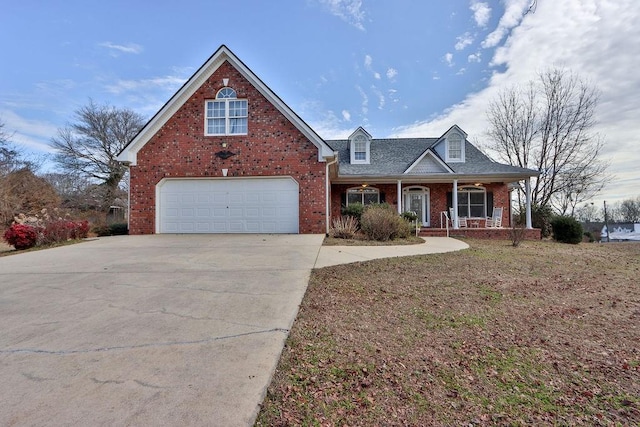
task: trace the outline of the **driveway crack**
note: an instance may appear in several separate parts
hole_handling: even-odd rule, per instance
[[[110,352],[132,350],[144,348],[152,348],[178,346],[187,346],[192,345],[207,344],[219,341],[232,339],[255,335],[267,334],[275,332],[282,333],[286,336],[289,332],[289,329],[279,328],[272,328],[272,329],[249,332],[229,335],[225,336],[208,338],[199,340],[183,341],[174,341],[154,343],[148,343],[135,345],[119,346],[102,347],[90,349],[66,350],[52,350],[32,348],[5,349],[0,350],[0,354],[30,354],[59,355],[64,356],[69,355],[93,353]]]

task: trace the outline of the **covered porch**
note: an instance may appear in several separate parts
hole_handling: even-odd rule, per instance
[[[500,181],[486,177],[461,181],[453,179],[446,182],[405,177],[394,182],[368,177],[369,179],[334,181],[331,186],[331,217],[335,218],[341,215],[342,208],[352,203],[361,203],[365,205],[373,203],[386,203],[394,207],[400,213],[410,211],[416,214],[421,224],[420,236],[452,236],[503,239],[510,239],[512,214],[511,192],[513,180]],[[530,186],[528,178],[523,185],[527,189],[526,220],[524,235],[526,239],[540,239],[540,230],[533,229],[531,222]],[[497,228],[490,218],[495,208],[502,211]]]

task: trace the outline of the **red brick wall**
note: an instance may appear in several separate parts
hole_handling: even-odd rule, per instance
[[[452,191],[453,183],[426,184],[412,183],[403,181],[402,186],[403,189],[410,186],[422,186],[428,188],[430,193],[430,227],[440,227],[440,212],[447,210],[447,193]],[[493,203],[495,207],[504,207],[502,219],[503,227],[509,227],[510,209],[509,197],[510,197],[508,188],[506,184],[498,183],[494,184],[489,184],[484,186],[488,192],[493,192]],[[335,218],[340,215],[342,200],[342,195],[347,189],[358,185],[333,184],[331,188],[331,218]],[[385,202],[397,208],[397,184],[372,184],[371,187],[378,188],[381,193],[385,193]]]
[[[155,186],[164,177],[221,177],[223,168],[228,169],[228,176],[244,177],[255,176],[292,176],[299,184],[299,223],[300,233],[325,233],[325,163],[318,162],[318,149],[233,67],[226,61],[162,127],[137,154],[137,165],[131,167],[131,201],[130,234],[150,234],[155,232]],[[236,90],[238,98],[248,99],[248,135],[236,136],[204,136],[204,118],[205,100],[213,99],[219,89],[223,87],[223,78],[229,78],[229,86]],[[216,152],[228,150],[236,154],[225,160],[215,156]],[[221,143],[228,143],[224,149]]]

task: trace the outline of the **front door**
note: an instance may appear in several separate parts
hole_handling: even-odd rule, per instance
[[[419,221],[425,226],[429,226],[429,196],[428,189],[421,187],[415,187],[411,188],[404,189],[404,211],[411,211],[416,213]]]

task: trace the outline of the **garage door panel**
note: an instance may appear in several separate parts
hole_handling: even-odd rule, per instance
[[[298,184],[290,178],[260,179],[232,178],[231,179],[170,179],[162,182],[159,186],[158,210],[159,232],[164,233],[298,233]]]

